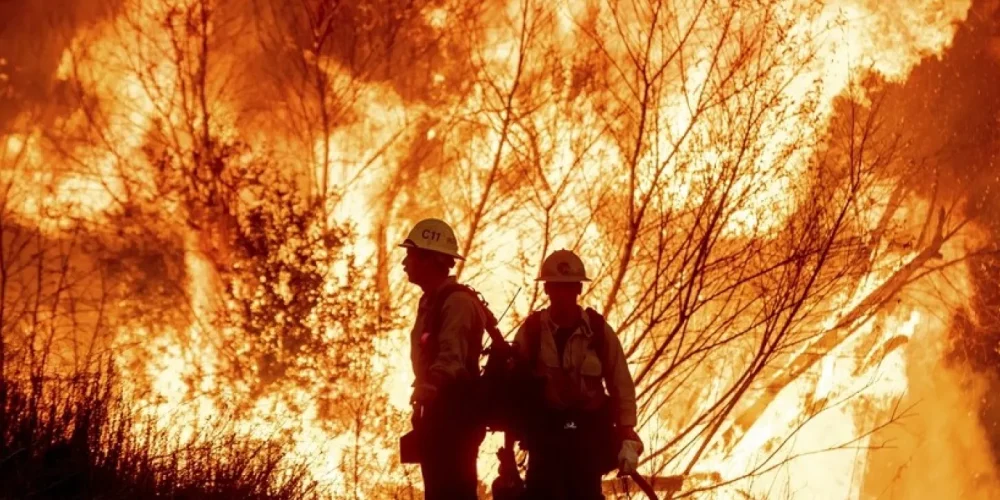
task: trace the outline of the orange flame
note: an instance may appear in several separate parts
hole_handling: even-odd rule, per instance
[[[47,166],[62,157],[44,147],[37,128],[6,138],[4,157],[24,156],[20,168],[3,174],[33,188],[18,216],[41,222],[43,207],[72,208],[72,216],[96,221],[134,190],[156,197],[155,168],[143,154],[149,146],[188,153],[198,149],[202,126],[218,137],[250,137],[278,157],[278,165],[308,177],[310,192],[338,192],[329,222],[351,221],[358,235],[352,263],[363,266],[385,258],[385,282],[404,282],[385,244],[416,218],[434,212],[458,223],[473,255],[465,272],[496,308],[530,280],[539,248],[578,247],[600,276],[588,296],[602,297],[620,289],[625,298],[607,304],[613,324],[637,309],[649,281],[638,271],[612,283],[623,220],[645,201],[661,213],[685,214],[714,200],[709,181],[736,171],[730,190],[742,200],[728,210],[719,239],[776,238],[807,201],[811,158],[822,153],[837,98],[858,90],[860,80],[874,73],[888,81],[902,81],[922,59],[943,53],[968,9],[969,1],[876,2],[787,0],[769,8],[731,8],[727,2],[677,2],[645,5],[579,1],[556,5],[512,0],[487,3],[471,34],[452,29],[461,9],[440,5],[421,10],[422,27],[447,42],[470,43],[467,66],[442,48],[428,86],[442,98],[413,99],[389,82],[358,74],[337,57],[305,51],[302,64],[315,70],[311,77],[344,94],[340,103],[343,122],[297,135],[280,100],[263,89],[249,97],[228,93],[234,85],[266,86],[236,70],[260,50],[246,42],[220,43],[230,23],[248,23],[255,13],[217,3],[202,36],[223,47],[206,58],[221,69],[211,75],[188,58],[196,29],[179,12],[208,8],[202,2],[129,2],[119,17],[80,31],[62,59],[56,76],[93,94],[103,121],[84,105],[65,118],[68,129],[98,131],[71,155],[90,168],[85,174]],[[952,380],[926,380],[938,364],[950,315],[962,298],[927,304],[907,296],[904,303],[857,324],[854,333],[782,388],[745,428],[734,422],[732,444],[715,438],[689,475],[686,488],[711,488],[720,499],[745,494],[769,496],[780,483],[789,497],[858,498],[877,488],[879,434],[867,432],[895,410],[895,400],[931,390],[945,394],[958,407],[970,404]],[[205,253],[206,235],[185,227],[184,249],[193,324],[120,331],[121,351],[118,368],[152,385],[134,389],[161,426],[181,428],[183,441],[196,439],[199,424],[226,414],[226,400],[247,397],[223,375],[219,338],[205,319],[214,314],[220,290],[217,263]],[[304,388],[282,387],[280,393],[252,397],[236,427],[252,436],[291,435],[295,459],[310,460],[315,477],[335,491],[349,482],[342,466],[352,435],[330,429],[317,395]],[[651,450],[662,446],[691,419],[684,412],[704,413],[738,376],[732,362],[742,356],[739,347],[723,347],[690,375],[692,383],[649,399],[642,434]],[[919,254],[886,246],[871,250],[872,268],[857,282],[820,302],[822,321],[802,327],[827,333]],[[373,390],[386,393],[394,410],[405,414],[411,379],[404,327],[379,338],[372,369],[386,378]],[[665,68],[638,119],[626,100],[637,95],[635,70],[623,70],[642,53]],[[774,112],[761,113],[762,133],[742,143],[724,134],[758,96],[775,99]],[[987,450],[972,439],[981,432],[971,428],[954,445],[932,439],[935,451],[960,449],[949,466],[964,454],[987,464]],[[397,287],[382,291],[403,318],[413,314],[412,290]],[[927,476],[910,475],[905,489],[914,496],[944,491]],[[495,475],[495,435],[481,450],[480,468],[487,483]],[[934,208],[917,198],[906,200],[896,216],[933,214]],[[859,219],[873,231],[889,207],[875,201]],[[971,294],[967,269],[957,264],[941,275]],[[994,473],[965,492],[985,497],[998,490]],[[588,79],[597,82],[599,59],[614,78],[590,84],[595,99],[580,97]],[[526,293],[512,306],[519,318],[541,299]],[[861,197],[888,199],[891,186],[865,185]],[[752,478],[735,480],[772,458],[798,457],[779,467],[768,464]],[[646,466],[670,470],[695,455],[692,447],[671,464],[656,459]],[[649,128],[637,147],[624,141],[638,122]],[[816,345],[805,340],[780,360],[789,363]],[[769,48],[753,62],[738,57],[755,43]],[[396,469],[378,481],[405,485],[404,470]],[[206,76],[202,110],[190,84]],[[374,444],[379,461],[390,462],[396,450]],[[899,236],[915,238],[918,230],[897,219]],[[280,116],[283,120],[252,118],[259,105]],[[651,30],[650,17],[669,16],[670,27]],[[921,431],[932,435],[942,424],[926,417]],[[652,345],[640,343],[633,360],[648,358]],[[457,82],[449,63],[472,70]],[[709,106],[700,101],[717,93],[733,95]],[[176,200],[164,200],[164,212],[183,212]],[[619,333],[626,342],[637,338],[635,324]],[[541,227],[540,207],[548,208],[552,226]],[[953,244],[941,251],[956,259],[964,250]],[[747,91],[753,84],[776,90],[771,94]],[[329,286],[340,285],[347,271],[331,277]],[[759,70],[760,81],[735,81]],[[430,144],[418,159],[413,143]],[[669,286],[682,286],[686,276],[673,276]],[[920,470],[935,470],[921,454]]]

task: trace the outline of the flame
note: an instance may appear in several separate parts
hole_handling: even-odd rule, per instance
[[[42,139],[41,127],[25,123],[23,133],[6,137],[3,158],[22,158],[17,168],[4,167],[3,176],[32,187],[17,215],[41,224],[47,206],[97,223],[132,192],[156,197],[155,168],[144,154],[150,146],[182,155],[204,148],[202,129],[222,138],[249,137],[263,150],[274,151],[279,166],[309,179],[309,192],[337,192],[328,222],[350,222],[356,236],[351,261],[373,275],[380,258],[386,283],[405,283],[388,244],[416,219],[430,214],[454,220],[471,251],[467,275],[499,313],[518,288],[530,287],[540,249],[576,248],[597,272],[587,300],[621,289],[625,298],[610,304],[612,324],[638,309],[650,279],[640,271],[623,274],[615,285],[614,266],[641,251],[619,254],[638,206],[679,217],[660,228],[638,228],[640,248],[651,232],[679,235],[699,207],[723,202],[711,187],[730,174],[732,198],[718,235],[722,241],[774,240],[808,201],[811,159],[821,154],[838,98],[847,94],[864,103],[861,81],[872,73],[889,82],[905,80],[917,63],[945,51],[970,6],[968,1],[885,2],[850,0],[822,3],[788,0],[767,7],[734,9],[725,2],[680,1],[669,4],[672,27],[650,32],[651,5],[574,1],[551,5],[525,0],[489,2],[468,32],[451,29],[463,19],[459,8],[437,5],[420,10],[421,28],[442,39],[425,100],[412,97],[392,81],[364,74],[339,58],[308,51],[290,40],[282,57],[300,56],[312,77],[343,93],[339,120],[328,129],[302,133],[256,71],[238,75],[241,62],[264,50],[245,42],[222,43],[229,24],[252,21],[255,9],[193,1],[128,2],[116,18],[79,30],[62,57],[55,78],[85,90],[101,113],[82,105],[63,119],[66,129],[90,131],[89,142],[61,155]],[[713,438],[687,480],[686,488],[708,488],[720,498],[776,494],[772,485],[781,483],[790,497],[858,498],[867,494],[879,452],[870,428],[895,410],[895,402],[929,384],[919,373],[936,368],[956,301],[926,304],[907,296],[906,303],[864,320],[850,335],[778,392],[746,429],[734,424],[732,445]],[[314,388],[284,385],[274,392],[256,396],[224,375],[221,339],[240,338],[240,332],[217,332],[206,320],[217,310],[222,287],[209,235],[184,228],[186,291],[193,311],[190,324],[132,328],[119,332],[118,369],[150,385],[133,389],[159,427],[179,429],[182,442],[197,440],[199,424],[228,415],[228,405],[249,408],[237,417],[236,431],[259,438],[286,436],[294,443],[292,458],[310,461],[314,478],[336,490],[349,484],[343,460],[358,435],[332,429]],[[654,450],[690,420],[683,413],[705,414],[736,378],[740,348],[723,346],[690,376],[694,383],[651,398],[642,434]],[[803,328],[821,334],[832,330],[919,255],[886,244],[871,251],[872,268],[814,306],[825,314]],[[392,410],[405,415],[412,378],[404,325],[376,340],[371,369]],[[899,221],[933,214],[933,206],[914,196],[898,208],[887,205],[897,179],[889,174],[860,193],[873,200],[855,222],[872,232],[892,210],[901,236],[915,238],[920,231]],[[665,69],[639,120],[631,98],[640,79],[627,67],[641,48]],[[187,57],[201,49],[177,45],[200,35],[212,42],[213,78],[206,78],[207,105],[192,103],[199,68]],[[402,319],[413,316],[412,291],[396,285],[381,291]],[[497,435],[482,447],[479,469],[487,484],[494,476]],[[540,305],[537,288],[514,301],[515,318]],[[941,274],[971,294],[967,268],[957,264]],[[761,96],[774,100],[752,126],[742,111]],[[204,13],[210,7],[214,17],[201,34],[178,12]],[[370,445],[378,463],[394,461],[391,441]],[[410,471],[397,467],[378,480],[402,485]],[[804,340],[777,362],[790,362],[816,345]],[[979,463],[987,463],[987,450],[969,443],[972,432],[961,435]],[[68,156],[89,167],[85,173],[55,166]],[[668,471],[695,455],[692,447],[661,468]],[[346,263],[329,278],[331,287],[345,285]],[[906,490],[916,497],[926,478],[910,477]],[[725,132],[760,128],[743,143]],[[754,63],[738,60],[740,52],[759,44]],[[254,109],[270,106],[280,119],[254,117]],[[674,55],[669,48],[688,29],[692,37]],[[647,128],[635,147],[627,139],[641,123]],[[226,91],[240,86],[262,89],[246,97]],[[956,386],[943,381],[941,390],[961,403]],[[179,201],[163,201],[164,212],[181,213]],[[647,358],[653,347],[641,343],[634,360]],[[666,280],[679,289],[689,277],[678,275]],[[469,63],[462,65],[459,47],[469,45]],[[760,64],[761,81],[739,82],[756,71]],[[738,479],[759,465],[765,469],[753,478]],[[234,348],[243,355],[252,349],[248,340]],[[708,106],[716,92],[733,95]],[[946,247],[949,257],[960,257],[962,248]],[[380,433],[366,428],[363,439],[375,439]],[[619,334],[629,342],[635,326]],[[772,90],[751,93],[751,84]]]

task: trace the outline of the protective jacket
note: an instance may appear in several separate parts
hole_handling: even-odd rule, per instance
[[[602,332],[593,332],[588,315],[581,312],[581,320],[578,327],[568,336],[560,358],[554,334],[558,327],[553,321],[548,309],[538,311],[540,332],[537,355],[531,352],[532,348],[528,336],[528,323],[522,326],[516,334],[514,343],[521,359],[534,359],[534,373],[544,381],[543,400],[549,408],[557,410],[594,410],[600,408],[610,395],[613,423],[619,426],[630,427],[636,425],[636,403],[635,388],[620,341],[612,328],[606,324]],[[592,342],[592,335],[604,335],[604,342]],[[602,346],[607,351],[602,354],[595,352],[595,346]],[[602,360],[606,361],[608,366],[602,365]]]
[[[483,309],[475,297],[464,293],[451,293],[437,309],[435,302],[439,292],[446,287],[456,284],[455,277],[449,277],[434,290],[424,293],[419,302],[416,320],[411,331],[411,360],[417,384],[429,383],[441,390],[471,382],[479,373],[479,358],[481,353],[486,320]],[[436,342],[429,337],[435,322],[438,326]]]

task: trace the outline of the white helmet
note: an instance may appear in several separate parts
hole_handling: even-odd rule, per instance
[[[429,218],[419,221],[411,230],[407,238],[399,246],[405,248],[416,248],[435,252],[450,256],[460,260],[465,260],[458,252],[458,244],[453,229],[441,219]]]
[[[590,280],[587,276],[582,260],[575,254],[568,250],[558,250],[549,255],[543,262],[541,268],[537,281],[550,282],[585,282]]]

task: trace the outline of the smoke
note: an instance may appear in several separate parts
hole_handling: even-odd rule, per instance
[[[1000,262],[995,254],[1000,240],[1000,155],[1000,39],[1000,1],[980,0],[974,2],[966,21],[959,28],[951,46],[940,58],[924,60],[904,83],[885,88],[884,113],[906,141],[902,156],[911,189],[930,202],[950,212],[953,221],[965,220],[980,233],[981,240],[955,253],[959,255],[972,251],[965,260],[969,283],[936,283],[927,293],[937,298],[951,296],[951,305],[939,309],[943,317],[925,318],[907,349],[909,390],[902,406],[912,405],[913,413],[899,428],[878,433],[874,439],[892,448],[873,452],[865,489],[866,498],[995,498],[997,488],[996,463],[1000,453],[1000,396],[1000,320],[995,311],[1000,310]]]
[[[56,88],[54,77],[64,51],[70,44],[79,29],[112,17],[120,6],[120,1],[32,0],[28,1],[0,2],[0,75],[5,75],[6,92],[0,92],[0,127],[4,127],[23,110],[38,104],[47,104],[51,110],[54,102],[59,100],[60,89]]]
[[[996,84],[1000,76],[1000,54],[995,50],[1000,40],[1000,3],[995,0],[978,0],[972,7],[966,21],[960,27],[950,48],[939,58],[925,60],[902,86],[889,89],[887,114],[896,117],[896,124],[911,141],[905,154],[906,159],[916,165],[910,185],[927,197],[942,200],[963,198],[969,200],[964,212],[994,233],[1000,226],[1000,198],[993,196],[1000,185],[998,152],[1000,148],[1000,89]]]
[[[992,319],[1000,301],[1000,263],[995,254],[1000,242],[1000,160],[1000,75],[1000,54],[995,50],[1000,39],[1000,3],[995,0],[979,0],[973,7],[967,20],[958,32],[953,45],[940,60],[928,61],[917,69],[902,88],[889,91],[896,97],[894,114],[899,117],[899,124],[913,140],[906,159],[917,166],[910,184],[925,197],[945,206],[958,202],[955,208],[984,233],[986,248],[972,256],[969,263],[973,280],[974,299],[959,317],[952,350],[952,358],[992,377],[1000,375],[1000,353],[996,350],[1000,342],[1000,323]]]
[[[199,113],[209,114],[222,132],[239,134],[263,149],[274,148],[325,190],[328,172],[333,191],[357,177],[375,187],[354,188],[344,207],[373,207],[378,250],[384,250],[390,221],[414,217],[429,206],[455,206],[459,202],[444,195],[453,179],[468,180],[452,172],[473,164],[502,156],[489,146],[493,104],[469,97],[471,85],[493,83],[482,76],[504,66],[509,50],[491,51],[484,39],[517,39],[517,30],[488,29],[490,15],[476,17],[452,6],[435,11],[436,1],[340,2],[341,10],[322,12],[323,2],[284,3],[277,0],[214,2],[212,36],[205,36],[211,46],[209,92],[212,107],[189,106],[173,95],[178,83],[199,84],[198,44],[190,44],[188,57],[173,61],[151,48],[170,47],[164,29],[199,31],[180,22],[163,26],[163,15],[147,16],[138,8],[125,12],[137,22],[100,45],[90,66],[109,81],[83,82],[119,127],[97,124],[117,137],[109,142],[121,152],[105,162],[133,175],[144,170],[140,149],[153,136],[165,144],[171,136],[159,127],[182,135],[202,122]],[[928,199],[951,200],[968,196],[975,201],[965,208],[985,225],[998,219],[989,199],[996,126],[996,59],[988,59],[997,22],[982,12],[990,7],[981,2],[944,58],[924,63],[904,85],[890,89],[887,111],[913,140],[905,155],[914,166],[912,187]],[[0,125],[31,105],[51,105],[70,90],[54,79],[64,51],[81,31],[112,17],[106,4],[44,1],[0,4],[0,17],[8,28],[0,37],[0,51],[8,51],[13,100],[0,104]],[[919,423],[926,451],[906,487],[918,492],[933,465],[934,452],[955,440],[973,446],[982,429],[965,423],[952,434],[941,432],[965,412],[978,409],[978,395],[986,391],[981,379],[973,379],[975,391],[961,392],[962,370],[937,377],[948,321],[922,326],[920,333],[932,346],[915,336],[910,349],[911,401],[918,404],[923,396],[946,395],[941,411],[930,409]],[[910,46],[921,23],[913,18],[929,9],[915,9],[897,17],[892,3],[865,20],[882,20],[871,31],[899,34],[887,38],[894,51],[879,51],[877,70],[892,72],[924,56],[928,44]],[[549,63],[565,56],[562,48],[539,44],[532,58],[545,74],[526,79],[522,88],[548,93],[549,74],[577,66]],[[138,92],[137,80],[108,75],[108,53],[133,55],[142,62],[133,70],[156,95]],[[182,271],[162,275],[196,280],[227,259],[211,257]],[[190,344],[191,358],[162,356],[162,361],[206,359],[208,336],[199,334]],[[189,244],[178,234],[172,240],[179,253],[223,239],[201,228],[200,241]],[[144,246],[120,273],[131,277],[151,259]],[[500,213],[516,199],[497,187],[487,207]],[[968,448],[950,447],[943,475],[953,474]],[[965,315],[970,328],[981,328],[989,302]],[[190,123],[174,124],[175,115],[152,106],[153,100],[165,109],[179,108],[195,117]],[[384,253],[379,253],[378,290],[389,289]],[[551,130],[543,128],[536,135],[557,137],[567,126],[556,120]],[[983,283],[980,298],[999,295],[1000,287]],[[502,235],[514,225],[498,216],[494,231]],[[197,375],[176,368],[177,387]],[[507,167],[508,153],[499,176],[517,176],[522,170]],[[824,74],[833,92],[847,81]],[[517,95],[527,111],[534,95]],[[592,113],[565,113],[567,123]],[[941,14],[929,24],[950,26]],[[147,303],[165,306],[151,291]],[[494,238],[508,248],[513,238]],[[932,38],[952,31],[934,28]],[[841,58],[851,58],[854,51],[837,52]],[[490,232],[488,228],[479,232],[477,244]],[[141,283],[159,281],[159,273]],[[353,210],[357,219],[372,217]],[[136,48],[137,38],[150,45]],[[904,453],[920,444],[914,439]],[[38,162],[44,169],[57,162]],[[133,238],[150,246],[149,238]],[[191,139],[176,141],[186,148]],[[565,105],[579,107],[572,98]],[[831,74],[842,67],[833,63]]]

